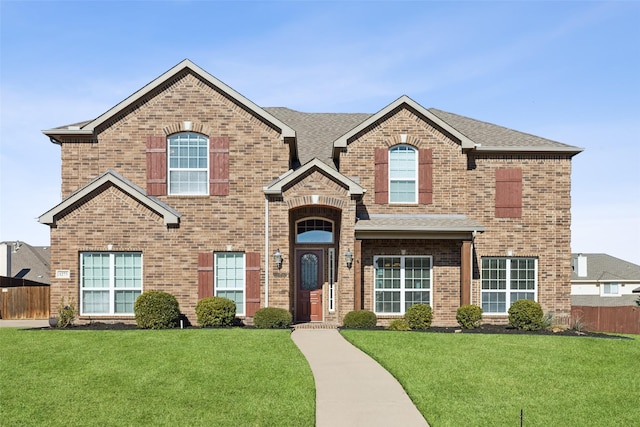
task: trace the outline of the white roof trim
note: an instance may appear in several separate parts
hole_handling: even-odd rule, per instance
[[[187,68],[240,103],[258,116],[280,129],[282,137],[295,137],[295,131],[287,125],[248,99],[189,60],[187,58],[133,94],[97,118],[81,127],[83,131],[93,131],[100,125],[124,109],[133,104],[178,73]],[[67,132],[63,129],[51,129],[42,131],[47,135],[59,135]],[[78,134],[77,130],[74,134]]]
[[[325,163],[318,159],[314,158],[296,170],[284,175],[267,186],[263,188],[265,195],[281,195],[284,188],[289,184],[295,181],[303,174],[313,168],[317,168],[326,175],[341,183],[347,187],[350,195],[362,195],[367,191],[358,184],[345,176]]]
[[[429,120],[448,133],[460,140],[463,149],[471,149],[475,146],[474,142],[425,108],[404,94],[399,98],[351,130],[334,141],[334,148],[346,148],[348,144],[349,139],[361,131],[387,115],[396,108],[404,104],[414,109]]]
[[[107,183],[111,183],[127,194],[163,217],[165,225],[173,225],[178,224],[181,215],[176,211],[154,198],[147,196],[144,191],[112,170],[109,170],[95,179],[85,186],[71,195],[56,206],[39,217],[38,221],[43,224],[51,225],[55,225],[57,215],[71,207],[80,200]]]

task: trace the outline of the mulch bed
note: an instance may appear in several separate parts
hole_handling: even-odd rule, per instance
[[[527,331],[517,329],[504,325],[495,325],[485,324],[475,329],[463,329],[456,327],[432,327],[428,330],[415,332],[432,333],[451,333],[474,334],[508,334],[531,335],[547,335],[603,338],[626,339],[631,339],[631,338],[608,333],[585,331],[579,331],[566,329]],[[135,330],[139,329],[136,324],[119,322],[115,323],[92,322],[85,324],[77,324],[64,329],[69,330]],[[192,329],[197,327],[189,325],[184,329]],[[384,328],[374,328],[377,330],[384,330]],[[45,329],[59,329],[57,328],[42,328]],[[247,328],[252,328],[249,326],[243,326]]]

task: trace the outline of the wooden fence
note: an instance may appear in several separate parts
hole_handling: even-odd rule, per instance
[[[573,321],[580,321],[585,325],[585,329],[593,331],[634,334],[640,334],[640,306],[634,306],[597,307],[589,306],[572,306],[571,313],[571,317]]]
[[[9,320],[26,319],[48,319],[50,313],[49,309],[50,305],[50,286],[45,284],[28,280],[5,277],[0,277],[0,318]]]

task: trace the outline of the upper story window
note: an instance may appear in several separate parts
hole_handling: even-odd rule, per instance
[[[176,195],[207,195],[209,190],[209,142],[208,138],[200,134],[189,132],[174,134],[168,138],[168,174],[169,194]]]
[[[402,145],[393,147],[389,150],[389,203],[417,203],[417,198],[418,190],[417,181],[418,159],[417,150],[409,146]]]
[[[620,295],[619,284],[617,283],[606,283],[601,286],[602,291],[601,291],[603,296],[618,296]]]
[[[333,223],[327,220],[315,218],[302,220],[296,223],[296,243],[333,243]]]

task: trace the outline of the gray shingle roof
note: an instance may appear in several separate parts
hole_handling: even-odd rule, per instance
[[[600,253],[591,253],[587,254],[580,254],[587,258],[587,277],[580,277],[573,271],[571,281],[593,281],[597,280],[604,281],[615,281],[619,280],[636,281],[640,282],[640,266],[606,254]],[[576,258],[579,254],[572,254],[572,260]]]
[[[615,297],[602,297],[598,295],[571,295],[571,304],[574,306],[587,306],[596,307],[601,306],[605,307],[636,306],[635,300],[639,297],[636,295],[622,295]]]
[[[421,234],[430,233],[470,233],[476,231],[481,232],[485,230],[484,226],[478,222],[463,215],[457,215],[453,214],[449,215],[428,214],[418,215],[382,214],[372,214],[367,218],[359,219],[354,228],[357,233],[391,233],[396,232]]]
[[[49,247],[45,246],[33,246],[21,241],[19,242],[1,242],[9,246],[11,267],[10,277],[17,277],[42,283],[50,284],[50,254]]]
[[[282,107],[269,107],[263,109],[294,129],[297,137],[300,161],[303,165],[313,158],[317,158],[335,168],[332,158],[333,141],[367,119],[372,114],[352,113],[305,113]]]
[[[501,126],[473,119],[433,108],[428,110],[472,140],[476,143],[480,144],[485,148],[491,147],[508,149],[509,148],[563,148],[570,149],[575,147],[555,141],[511,129]]]

